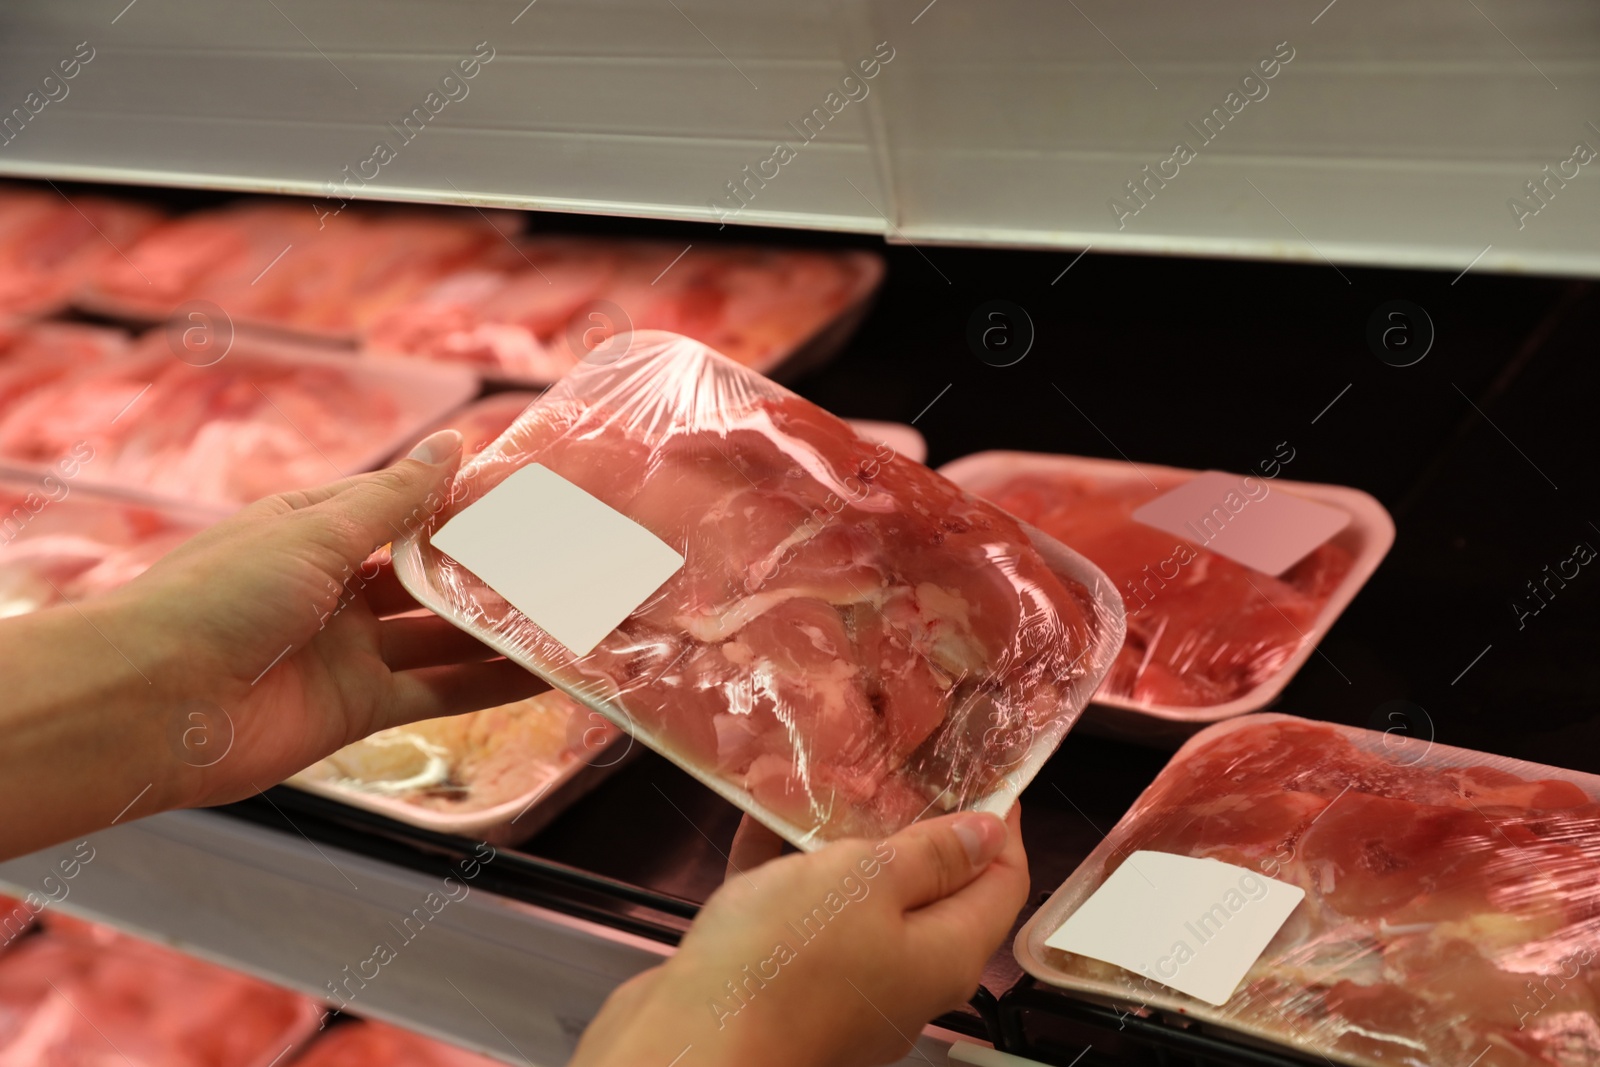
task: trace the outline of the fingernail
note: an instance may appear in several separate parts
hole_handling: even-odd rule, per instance
[[[1000,851],[1006,832],[1005,824],[995,816],[985,813],[969,813],[958,817],[952,830],[965,849],[972,864],[978,866],[986,864]]]
[[[463,438],[460,432],[454,429],[446,429],[435,432],[417,444],[407,457],[431,465],[441,464],[463,448]]]

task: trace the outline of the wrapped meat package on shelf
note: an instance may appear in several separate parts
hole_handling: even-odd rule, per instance
[[[1015,950],[1026,971],[1043,981],[1136,1011],[1170,1011],[1328,1060],[1371,1067],[1455,1064],[1483,1067],[1574,1067],[1600,1060],[1600,777],[1437,745],[1428,740],[1265,713],[1209,727],[1186,744],[1095,851],[1019,932]],[[1137,850],[1214,860],[1245,869],[1245,878],[1272,879],[1298,887],[1306,894],[1224,1004],[1217,1008],[1131,971],[1051,947],[1046,940]],[[1190,953],[1206,953],[1205,923]]]
[[[499,270],[486,263],[444,279],[419,298],[394,307],[367,330],[362,343],[369,352],[470,364],[492,378],[541,386],[559,378],[590,350],[611,344],[610,338],[622,331],[666,330],[691,337],[741,363],[768,374],[805,348],[820,361],[830,341],[841,344],[883,276],[882,260],[868,253],[665,243],[594,238],[533,236],[518,243],[521,255]]]
[[[456,716],[427,720],[381,731],[344,748],[290,778],[291,785],[431,830],[468,836],[498,845],[514,845],[534,834],[625,759],[630,744],[612,723],[559,692],[553,691],[512,704]]]
[[[215,517],[201,511],[132,501],[75,487],[70,479],[55,474],[33,479],[0,474],[0,617],[22,614],[66,602],[73,603],[123,585],[205,526]]]
[[[257,198],[183,216],[159,226],[105,264],[77,294],[76,303],[89,311],[141,321],[161,321],[191,301],[209,301],[236,325],[260,326],[319,338],[348,341],[389,308],[418,295],[442,277],[481,258],[511,254],[505,242],[522,227],[520,216],[499,211],[487,218],[475,212],[348,205],[335,213],[318,201]]]
[[[79,462],[81,482],[227,510],[277,492],[322,484],[375,466],[418,429],[469,398],[477,388],[470,374],[455,368],[354,361],[309,349],[239,337],[223,356],[203,366],[176,357],[165,330],[148,333],[128,358],[102,361],[40,384],[0,405],[0,463],[44,471],[72,456]]]
[[[992,452],[969,456],[941,467],[941,473],[1084,554],[1104,570],[1123,597],[1127,612],[1127,640],[1095,699],[1096,704],[1139,713],[1111,721],[1140,734],[1150,717],[1178,722],[1210,722],[1264,707],[1279,693],[1376,568],[1394,540],[1394,524],[1383,507],[1365,493],[1346,487],[1261,478],[1259,494],[1283,492],[1338,508],[1352,516],[1348,526],[1277,577],[1254,570],[1203,546],[1135,520],[1134,511],[1200,473],[1162,466],[1039,454]]]
[[[421,602],[613,720],[803,848],[845,835],[886,834],[922,816],[958,809],[1005,810],[1062,738],[1099,682],[1122,639],[1122,604],[1101,573],[1079,556],[784,389],[686,337],[647,332],[633,335],[619,359],[581,365],[545,394],[494,445],[461,470],[451,502],[426,527],[394,548],[397,573]],[[677,554],[682,563],[593,646],[575,653],[432,541],[513,478],[515,491],[549,472],[653,535],[652,544]]]
[[[75,289],[121,254],[118,250],[131,246],[162,219],[158,211],[138,204],[98,196],[74,195],[71,200],[53,188],[0,185],[0,319],[16,316],[44,316],[64,309]]]
[[[0,1063],[60,1065],[118,1064],[124,1067],[268,1067],[314,1035],[322,1011],[316,1002],[259,981],[111,931],[102,936],[57,935],[48,931],[27,937],[0,956]]]

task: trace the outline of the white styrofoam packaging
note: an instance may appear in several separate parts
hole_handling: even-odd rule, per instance
[[[395,405],[395,418],[386,431],[334,454],[316,444],[267,392],[260,393],[286,422],[306,445],[301,457],[312,472],[302,484],[278,484],[270,492],[307,488],[377,468],[418,431],[474,396],[480,387],[476,376],[463,368],[422,364],[416,361],[357,360],[316,347],[238,334],[220,354],[207,354],[204,359],[179,359],[168,331],[157,329],[144,335],[127,357],[92,365],[19,400],[0,413],[0,433],[27,404],[47,404],[61,391],[104,382],[108,391],[124,390],[129,398],[123,410],[107,421],[102,412],[87,413],[73,432],[95,448],[95,454],[73,477],[74,483],[159,502],[191,505],[224,514],[250,501],[195,487],[192,481],[174,481],[175,488],[162,488],[117,471],[117,460],[127,440],[127,426],[136,426],[156,390],[141,388],[167,374],[203,376],[210,372],[227,373],[245,359],[275,367],[324,369],[348,381],[358,404],[367,395]],[[52,462],[0,453],[0,468],[27,474],[52,474]],[[190,441],[189,454],[202,456],[206,452]]]
[[[1423,722],[1381,731],[1263,712],[1210,725],[1187,741],[1099,844],[1021,927],[1012,945],[1017,962],[1034,978],[1127,1016],[1200,1032],[1220,1029],[1241,1044],[1292,1050],[1309,1063],[1388,1067],[1404,1064],[1592,1064],[1600,1061],[1600,1035],[1592,1010],[1600,990],[1600,776],[1435,743]],[[1186,948],[1138,971],[1051,947],[1048,942],[1109,878],[1147,851],[1240,867],[1244,896],[1223,906],[1218,895],[1162,919],[1191,919],[1181,938]],[[1222,1003],[1204,1001],[1163,983],[1202,958],[1271,882],[1303,891],[1303,898]]]
[[[359,765],[382,755],[370,748],[374,738],[364,739],[292,776],[287,783],[296,788],[432,832],[461,836],[511,848],[533,836],[637,754],[632,738],[602,722],[584,730],[580,747],[563,749],[553,760],[530,755],[542,773],[511,797],[486,805],[463,804],[456,810],[442,810],[409,802],[404,791],[379,792],[341,776],[339,759]],[[546,693],[519,703],[525,711],[554,713],[567,710],[558,706],[572,703],[559,693]],[[469,790],[472,783],[458,783]],[[573,714],[587,711],[579,706]],[[407,730],[403,726],[387,733]]]
[[[609,365],[582,365],[527,410],[517,423],[457,476],[466,491],[427,527],[395,546],[395,572],[419,601],[617,724],[801,848],[814,850],[849,826],[902,825],[938,806],[1004,813],[1055,749],[1104,675],[1123,638],[1123,605],[1103,573],[1086,559],[1024,523],[1021,531],[1038,554],[991,562],[1010,597],[1011,565],[1043,566],[1064,581],[1077,611],[1073,619],[1038,610],[1008,622],[988,678],[973,677],[997,725],[980,741],[961,741],[971,709],[945,708],[916,757],[879,769],[879,793],[847,801],[820,765],[790,794],[785,799],[815,821],[803,826],[757,797],[741,764],[723,762],[722,739],[715,740],[716,761],[662,734],[656,722],[640,722],[646,712],[692,738],[718,714],[733,720],[733,703],[763,668],[762,648],[721,649],[747,640],[743,614],[754,600],[787,603],[783,588],[767,589],[766,578],[807,583],[799,599],[818,603],[809,583],[823,580],[833,555],[799,556],[774,572],[744,569],[794,540],[761,541],[735,561],[721,543],[701,533],[707,514],[679,502],[702,490],[694,479],[727,477],[721,463],[736,454],[743,477],[730,490],[773,494],[763,504],[717,514],[753,520],[819,484],[836,484],[849,468],[862,470],[864,505],[848,521],[817,527],[800,548],[839,537],[867,552],[864,527],[873,515],[900,516],[906,530],[942,521],[913,505],[946,494],[957,511],[937,552],[909,545],[910,559],[941,559],[946,570],[984,543],[964,522],[989,522],[986,507],[940,483],[936,476],[758,375],[684,337],[647,332],[636,336],[630,354]],[[709,581],[720,592],[697,623],[681,623],[676,573],[591,652],[578,656],[431,540],[437,531],[535,465],[545,465],[603,501],[614,493],[622,513],[684,557],[683,583]],[[1047,664],[1058,684],[1048,709],[1016,711],[1017,671]],[[872,556],[886,598],[903,586],[899,561]],[[690,523],[681,529],[640,512],[645,497]],[[817,714],[807,704],[788,705],[776,682],[773,696],[784,716]],[[878,807],[880,796],[893,796],[893,808]],[[989,758],[1003,750],[1004,766]]]
[[[1350,487],[1273,478],[1270,486],[1348,512],[1351,521],[1330,542],[1350,552],[1354,563],[1329,596],[1289,660],[1251,690],[1223,703],[1192,706],[1139,702],[1127,696],[1098,691],[1082,726],[1110,736],[1176,745],[1200,726],[1259,710],[1271,704],[1317,648],[1319,642],[1373,574],[1393,543],[1396,528],[1386,509],[1367,493]],[[1066,476],[1108,485],[1150,482],[1164,492],[1197,475],[1199,471],[1151,464],[1054,454],[994,451],[972,454],[941,466],[938,472],[980,497],[1019,475]]]

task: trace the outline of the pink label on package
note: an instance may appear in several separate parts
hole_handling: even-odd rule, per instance
[[[1275,486],[1267,479],[1208,470],[1142,506],[1132,514],[1136,521],[1185,539],[1247,567],[1278,577],[1345,527],[1352,519],[1345,510],[1304,499]]]

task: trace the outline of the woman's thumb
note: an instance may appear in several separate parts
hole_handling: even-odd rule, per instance
[[[347,556],[353,560],[363,559],[382,544],[399,540],[425,527],[431,518],[449,501],[448,485],[460,464],[463,440],[458,430],[442,430],[419,442],[406,458],[384,469],[350,479],[339,491],[312,509],[335,521],[337,535]]]
[[[1005,823],[990,813],[964,812],[916,823],[888,839],[885,844],[893,850],[892,857],[883,862],[892,874],[892,885],[903,907],[914,910],[955,893],[976,878],[1003,849],[1009,832]]]

